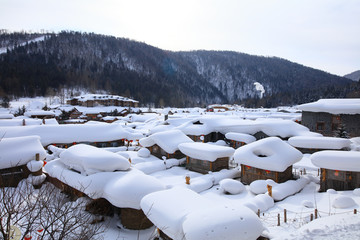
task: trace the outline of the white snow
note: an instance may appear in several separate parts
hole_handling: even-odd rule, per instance
[[[257,141],[255,140],[257,139],[253,136],[248,134],[232,132],[229,132],[225,134],[225,137],[230,140],[238,141],[239,142],[243,142],[247,144]]]
[[[356,205],[355,201],[349,196],[338,195],[340,196],[336,196],[336,197],[332,202],[332,206],[335,208],[342,208],[340,209],[347,208],[351,208],[353,209]]]
[[[351,142],[349,139],[332,137],[321,137],[301,136],[296,136],[288,139],[289,144],[295,147],[300,148],[322,149],[334,149],[339,150],[345,148],[350,148]]]
[[[46,156],[46,152],[42,146],[39,137],[35,136],[29,136],[25,137],[9,138],[4,138],[0,139],[0,169],[4,169],[23,165],[35,159],[35,155],[38,153],[40,158],[38,159],[43,160]]]
[[[262,194],[267,192],[267,185],[273,186],[273,187],[277,185],[278,183],[270,179],[266,179],[268,180],[257,180],[253,181],[250,185],[249,184],[251,192],[255,194]]]
[[[265,91],[264,87],[261,83],[257,82],[254,82],[254,84],[256,91],[259,91],[260,93],[260,98],[262,98],[264,93],[265,93]]]
[[[288,167],[302,159],[302,153],[277,137],[269,137],[249,144],[237,149],[235,152],[234,157],[235,162],[246,165],[262,169],[281,172],[285,171]]]
[[[29,161],[26,165],[30,172],[36,172],[40,170],[40,168],[41,170],[44,164],[44,162],[40,160],[39,161],[33,160],[31,161]]]
[[[225,146],[221,146],[213,144],[205,143],[193,142],[191,143],[183,143],[179,145],[179,148],[181,152],[188,156],[192,158],[203,160],[212,161],[212,162],[219,158],[230,157],[234,154],[235,150],[233,148]]]
[[[245,190],[245,186],[238,180],[230,179],[224,179],[219,182],[220,187],[224,190],[224,192],[235,195],[240,193],[244,191]]]
[[[354,99],[348,98],[350,99],[321,99],[315,102],[300,105],[297,107],[303,111],[316,112],[325,112],[333,114],[360,114],[360,98],[352,98]]]
[[[360,152],[354,151],[338,151],[327,150],[323,151],[317,152],[311,155],[311,160],[314,165],[321,168],[332,169],[332,170],[351,171],[360,172],[360,166],[359,162],[360,156]]]
[[[167,190],[156,192],[148,195],[143,198],[141,202],[141,207],[151,221],[161,230],[170,237],[174,239],[184,239],[188,240],[203,239],[236,239],[240,236],[245,237],[242,239],[255,239],[262,233],[263,227],[260,221],[254,213],[245,207],[233,209],[230,207],[219,204],[215,204],[198,194],[186,188],[178,187]]]
[[[55,115],[55,113],[51,111],[37,110],[30,110],[32,111],[28,111],[24,113],[24,116],[28,117],[39,116],[39,115],[41,116],[54,117]]]
[[[155,133],[145,138],[139,140],[140,144],[144,147],[148,147],[152,146],[156,144],[166,151],[166,152],[171,154],[180,149],[178,147],[180,143],[183,143],[194,142],[182,132],[179,130],[169,130],[171,131],[167,131]]]
[[[71,146],[71,147],[64,151],[60,155],[60,161],[71,169],[73,169],[83,174],[88,175],[93,174],[99,172],[109,172],[119,170],[124,171],[129,169],[130,165],[129,161],[125,158],[117,154],[98,148],[89,145],[81,144]]]
[[[139,153],[137,153],[139,157],[147,158],[150,157],[150,151],[146,148],[142,148],[137,152]]]

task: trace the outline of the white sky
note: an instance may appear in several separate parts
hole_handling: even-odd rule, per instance
[[[41,29],[53,31],[68,30],[76,30],[84,32],[91,32],[128,38],[143,42],[166,50],[195,50],[199,49],[214,50],[231,50],[250,54],[281,57],[301,64],[323,70],[338,75],[343,75],[360,69],[360,0],[0,0],[0,29],[41,31]]]

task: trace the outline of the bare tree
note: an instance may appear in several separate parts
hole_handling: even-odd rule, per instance
[[[34,239],[59,240],[64,239],[69,240],[74,239],[78,240],[85,239],[100,239],[99,235],[104,229],[103,223],[91,224],[94,219],[93,215],[85,211],[85,206],[88,201],[86,198],[79,198],[75,201],[70,201],[68,197],[50,183],[45,183],[41,188],[36,189],[25,180],[20,182],[16,188],[10,187],[0,188],[0,239],[7,240],[14,239],[15,229],[21,232],[21,237],[18,239],[23,239],[27,236],[31,235]]]

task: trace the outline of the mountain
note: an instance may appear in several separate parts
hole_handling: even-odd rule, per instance
[[[63,31],[57,34],[51,33],[44,34],[36,33],[16,33],[0,32],[0,96],[31,96],[60,94],[64,88],[71,89],[75,94],[77,89],[85,89],[91,92],[104,90],[110,93],[132,97],[144,105],[171,106],[183,107],[188,106],[202,106],[214,103],[244,103],[249,106],[275,106],[285,104],[296,104],[315,100],[321,97],[345,97],[352,89],[350,80],[279,58],[255,56],[242,53],[227,51],[203,51],[177,52],[167,51],[139,42],[123,38],[118,38],[90,33],[68,32]],[[259,86],[263,87],[264,91],[259,91]]]
[[[343,76],[346,78],[350,79],[354,81],[360,81],[360,70],[356,71],[355,71],[349,74]]]

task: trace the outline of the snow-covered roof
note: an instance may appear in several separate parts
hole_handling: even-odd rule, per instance
[[[257,140],[256,139],[254,136],[248,134],[232,132],[228,132],[230,133],[226,133],[225,136],[227,139],[236,141],[240,142],[244,142],[248,144]]]
[[[0,138],[0,169],[11,168],[9,167],[20,166],[26,164],[30,161],[34,159],[36,154],[39,153],[40,159],[41,160],[45,159],[46,155],[46,152],[40,142],[40,138],[37,136],[25,136],[27,137],[5,138]]]
[[[302,153],[277,137],[268,137],[241,147],[236,150],[234,156],[235,162],[246,165],[262,169],[281,172],[285,171],[288,167],[302,159]]]
[[[20,126],[23,126],[24,122],[26,126],[31,125],[40,125],[44,124],[43,121],[45,121],[45,124],[48,125],[58,125],[58,123],[56,119],[55,118],[45,119],[41,120],[43,119],[24,118],[18,118],[14,119],[5,119],[0,121],[0,127]]]
[[[53,143],[61,143],[84,142],[98,142],[113,141],[121,139],[137,140],[143,137],[143,135],[139,133],[135,132],[130,132],[118,124],[105,124],[76,124],[54,125],[27,126],[9,127],[0,127],[0,135],[7,137],[18,137],[23,136],[36,135],[40,136],[40,140],[43,146],[46,146]]]
[[[14,115],[9,113],[0,113],[0,120],[5,119],[13,119],[14,117]]]
[[[56,178],[70,186],[84,193],[93,199],[102,198],[106,199],[115,206],[121,208],[127,208],[140,209],[140,200],[146,195],[155,191],[165,190],[165,186],[160,181],[153,177],[145,174],[139,170],[132,168],[126,171],[106,172],[100,172],[86,176],[69,169],[59,160],[54,160],[49,162],[45,165],[45,169],[50,176]]]
[[[111,99],[123,101],[134,102],[138,102],[138,101],[125,97],[116,95],[98,94],[85,94],[87,95],[82,95],[77,97],[73,97],[72,99],[76,99],[79,101],[97,100],[106,100]]]
[[[30,117],[35,116],[47,116],[54,117],[55,115],[55,113],[51,111],[37,110],[30,110],[32,111],[28,111],[24,113],[24,116]]]
[[[321,168],[332,169],[332,170],[353,171],[360,172],[360,152],[356,151],[336,151],[327,150],[323,151],[317,152],[311,155],[311,160],[314,165]]]
[[[296,147],[301,148],[322,149],[335,149],[339,150],[345,148],[350,148],[351,142],[349,139],[332,137],[322,137],[300,136],[296,136],[288,139],[288,143],[293,146]]]
[[[235,151],[233,148],[225,146],[221,146],[213,144],[196,142],[191,142],[189,143],[185,143],[179,144],[179,148],[181,152],[190,157],[197,159],[210,161],[214,161],[219,158],[228,157],[232,156],[233,155]]]
[[[88,145],[83,144],[79,144],[70,147],[64,151],[60,154],[60,161],[70,168],[82,173],[83,174],[88,175],[93,174],[99,172],[121,170],[127,170],[131,167],[129,161],[125,158],[117,154],[98,148]]]
[[[141,207],[143,211],[154,224],[167,235],[173,239],[196,240],[201,240],[205,239],[209,240],[228,239],[226,240],[238,239],[240,235],[242,239],[257,239],[263,230],[262,224],[256,214],[246,207],[233,208],[229,206],[225,206],[220,203],[217,204],[191,190],[180,187],[175,187],[171,189],[152,193],[144,197],[141,201]]]
[[[148,137],[140,139],[140,144],[144,147],[148,147],[152,146],[156,144],[166,151],[166,152],[171,154],[178,150],[179,150],[178,145],[182,143],[192,142],[194,141],[187,136],[181,131],[179,130],[169,130],[171,131],[166,131],[155,133],[151,135]]]
[[[351,99],[321,99],[315,102],[300,105],[297,107],[303,111],[316,112],[325,112],[333,114],[360,114],[360,98],[355,98]]]

